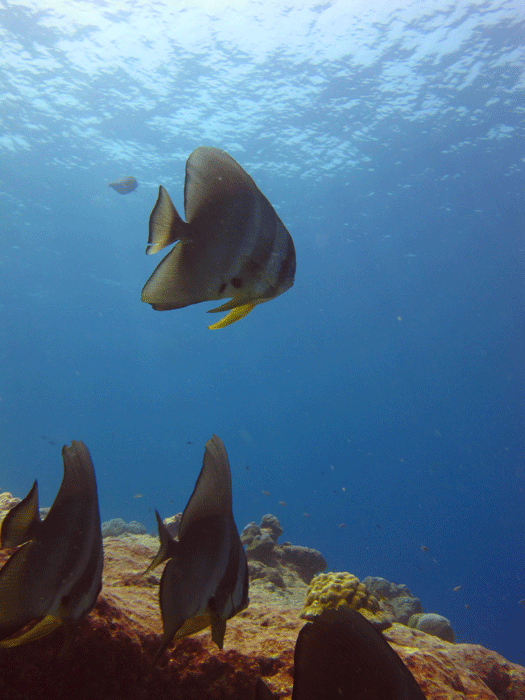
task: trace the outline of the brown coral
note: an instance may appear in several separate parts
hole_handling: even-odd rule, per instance
[[[378,600],[370,593],[365,585],[355,576],[346,572],[318,574],[311,582],[307,592],[306,601],[300,616],[302,619],[312,620],[326,608],[337,609],[342,605],[346,605],[358,611],[370,621],[381,624],[389,621],[381,609]]]

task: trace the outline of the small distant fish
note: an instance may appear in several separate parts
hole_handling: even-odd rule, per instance
[[[135,494],[134,497],[135,499],[140,498],[144,497],[143,496],[143,494],[139,493]]]
[[[231,312],[209,329],[223,328],[244,317],[258,304],[277,297],[293,285],[296,268],[295,248],[291,236],[272,206],[243,168],[223,150],[210,147],[199,147],[191,153],[186,163],[184,206],[187,223],[181,219],[165,189],[160,185],[158,199],[150,215],[147,254],[155,253],[174,242],[179,241],[157,267],[144,286],[141,299],[157,310],[177,309],[199,302],[231,298],[231,300],[207,312]]]
[[[525,598],[520,600],[518,602],[519,605],[525,606]]]
[[[340,523],[338,527],[340,528],[344,528],[346,527],[345,523]]]
[[[124,195],[133,191],[138,187],[138,183],[136,179],[131,176],[127,176],[129,177],[124,177],[116,181],[108,183],[108,186],[111,187],[119,193]]]
[[[457,592],[461,589],[461,585],[460,585],[458,586],[457,586],[453,588],[453,592]]]
[[[269,496],[270,494],[270,492],[266,491],[262,491],[262,494],[266,496]]]
[[[303,513],[304,517],[310,517],[310,514],[306,512]]]
[[[193,441],[187,441],[187,444],[190,445],[194,444]]]
[[[425,552],[429,551],[428,550],[428,547],[424,545],[421,545],[421,550]]]
[[[248,606],[248,569],[246,556],[233,518],[231,476],[227,453],[221,440],[215,434],[206,444],[203,465],[191,497],[182,515],[177,541],[172,538],[156,510],[160,544],[159,551],[148,568],[146,574],[164,561],[168,560],[161,579],[159,596],[164,632],[162,643],[155,656],[155,664],[172,641],[197,632],[211,625],[212,639],[222,650],[226,626],[226,621]]]
[[[278,505],[285,506],[286,506],[286,502],[282,500],[281,500],[277,502],[280,504]]]
[[[425,700],[425,696],[410,671],[379,631],[360,613],[348,607],[344,606],[337,609],[326,609],[312,622],[308,623],[300,630],[295,647],[294,658],[294,679],[292,700],[332,700],[336,698],[343,700]],[[254,700],[269,700],[273,696],[264,682],[259,678],[255,691]]]
[[[95,473],[87,447],[81,441],[73,441],[71,445],[62,448],[64,475],[59,491],[45,519],[40,519],[38,503],[38,489],[36,480],[28,495],[9,512],[3,521],[0,533],[0,547],[5,548],[19,547],[0,571],[0,647],[6,648],[18,646],[45,636],[63,624],[68,631],[81,617],[92,611],[102,586],[103,551]],[[39,619],[35,625],[18,635],[28,624]]]

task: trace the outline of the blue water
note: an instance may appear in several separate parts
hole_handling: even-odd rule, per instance
[[[519,1],[379,3],[292,1],[283,2],[91,3],[30,1],[1,5],[0,260],[0,490],[23,496],[38,477],[41,505],[51,505],[62,476],[60,446],[78,438],[89,446],[97,473],[102,518],[137,519],[154,532],[154,507],[165,517],[183,509],[200,469],[205,442],[214,432],[224,440],[232,466],[234,513],[239,528],[269,512],[279,516],[286,540],[320,549],[332,570],[379,576],[407,585],[428,610],[451,618],[458,641],[481,643],[524,665],[525,590],[524,331],[524,168],[525,6]],[[298,252],[295,287],[225,330],[207,330],[219,317],[205,314],[216,302],[158,314],[140,300],[140,289],[162,256],[144,256],[148,218],[161,182],[181,212],[185,159],[199,144],[225,148],[252,175],[290,230]],[[141,183],[137,191],[121,197],[106,183],[131,174]]]

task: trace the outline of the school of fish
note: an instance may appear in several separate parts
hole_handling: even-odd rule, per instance
[[[296,267],[295,250],[292,238],[276,212],[243,168],[221,149],[200,146],[187,159],[184,198],[186,222],[181,219],[162,185],[150,217],[147,255],[175,243],[147,281],[142,291],[142,300],[157,310],[175,309],[203,301],[231,299],[210,312],[230,312],[210,329],[222,328],[246,316],[258,304],[277,297],[293,285]],[[0,571],[0,650],[25,644],[64,627],[66,643],[78,621],[92,610],[102,587],[103,549],[95,472],[88,449],[80,440],[62,448],[64,474],[60,488],[46,518],[40,518],[36,480],[26,497],[7,513],[0,530],[0,547],[15,550]],[[156,510],[160,547],[145,574],[166,561],[158,593],[164,633],[152,663],[157,663],[172,642],[210,626],[213,641],[222,650],[227,621],[247,606],[249,584],[247,558],[233,517],[231,472],[224,443],[215,435],[206,443],[202,468],[182,516],[178,538],[172,538]],[[425,697],[411,673],[375,627],[356,611],[339,609],[327,611],[301,629],[295,646],[293,700],[421,700]],[[108,184],[122,195],[133,191],[139,185],[133,176]],[[274,696],[260,678],[254,690],[254,700],[267,700]]]

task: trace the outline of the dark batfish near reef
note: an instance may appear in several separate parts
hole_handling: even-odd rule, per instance
[[[186,164],[184,195],[185,222],[181,219],[165,189],[160,185],[158,198],[149,220],[149,236],[146,254],[152,254],[177,241],[176,245],[157,267],[143,288],[141,299],[157,310],[177,309],[200,302],[228,298],[232,299],[209,312],[231,312],[209,329],[222,328],[246,316],[255,305],[277,297],[293,285],[296,267],[295,249],[291,236],[272,206],[243,168],[223,150],[201,146],[191,153]]]
[[[350,608],[327,609],[312,622],[305,625],[299,633],[294,652],[294,682],[292,700],[425,700],[425,696],[409,670],[377,629],[358,612]],[[255,691],[254,700],[269,700],[273,696],[263,681],[258,679]]]
[[[7,514],[1,526],[0,542],[2,549],[20,546],[0,570],[0,647],[14,647],[41,638],[64,623],[67,631],[83,616],[92,610],[102,586],[103,553],[97,490],[93,465],[87,447],[81,441],[73,441],[70,447],[64,446],[62,450],[64,469],[62,484],[46,518],[42,521],[39,515],[37,484],[36,480],[28,495]],[[13,636],[31,622],[40,619],[35,625],[17,636]]]
[[[108,185],[121,194],[125,194],[129,193],[133,191],[138,187],[138,183],[136,179],[131,176],[127,176],[129,177],[124,177],[116,181],[108,183]]]
[[[227,620],[248,606],[248,570],[246,556],[233,518],[231,477],[227,454],[222,441],[215,435],[206,443],[203,465],[192,495],[183,513],[177,541],[173,539],[156,510],[160,542],[160,549],[146,573],[164,561],[168,560],[161,579],[159,596],[164,632],[162,643],[154,659],[155,664],[172,640],[196,633],[211,624],[213,642],[222,650]]]

